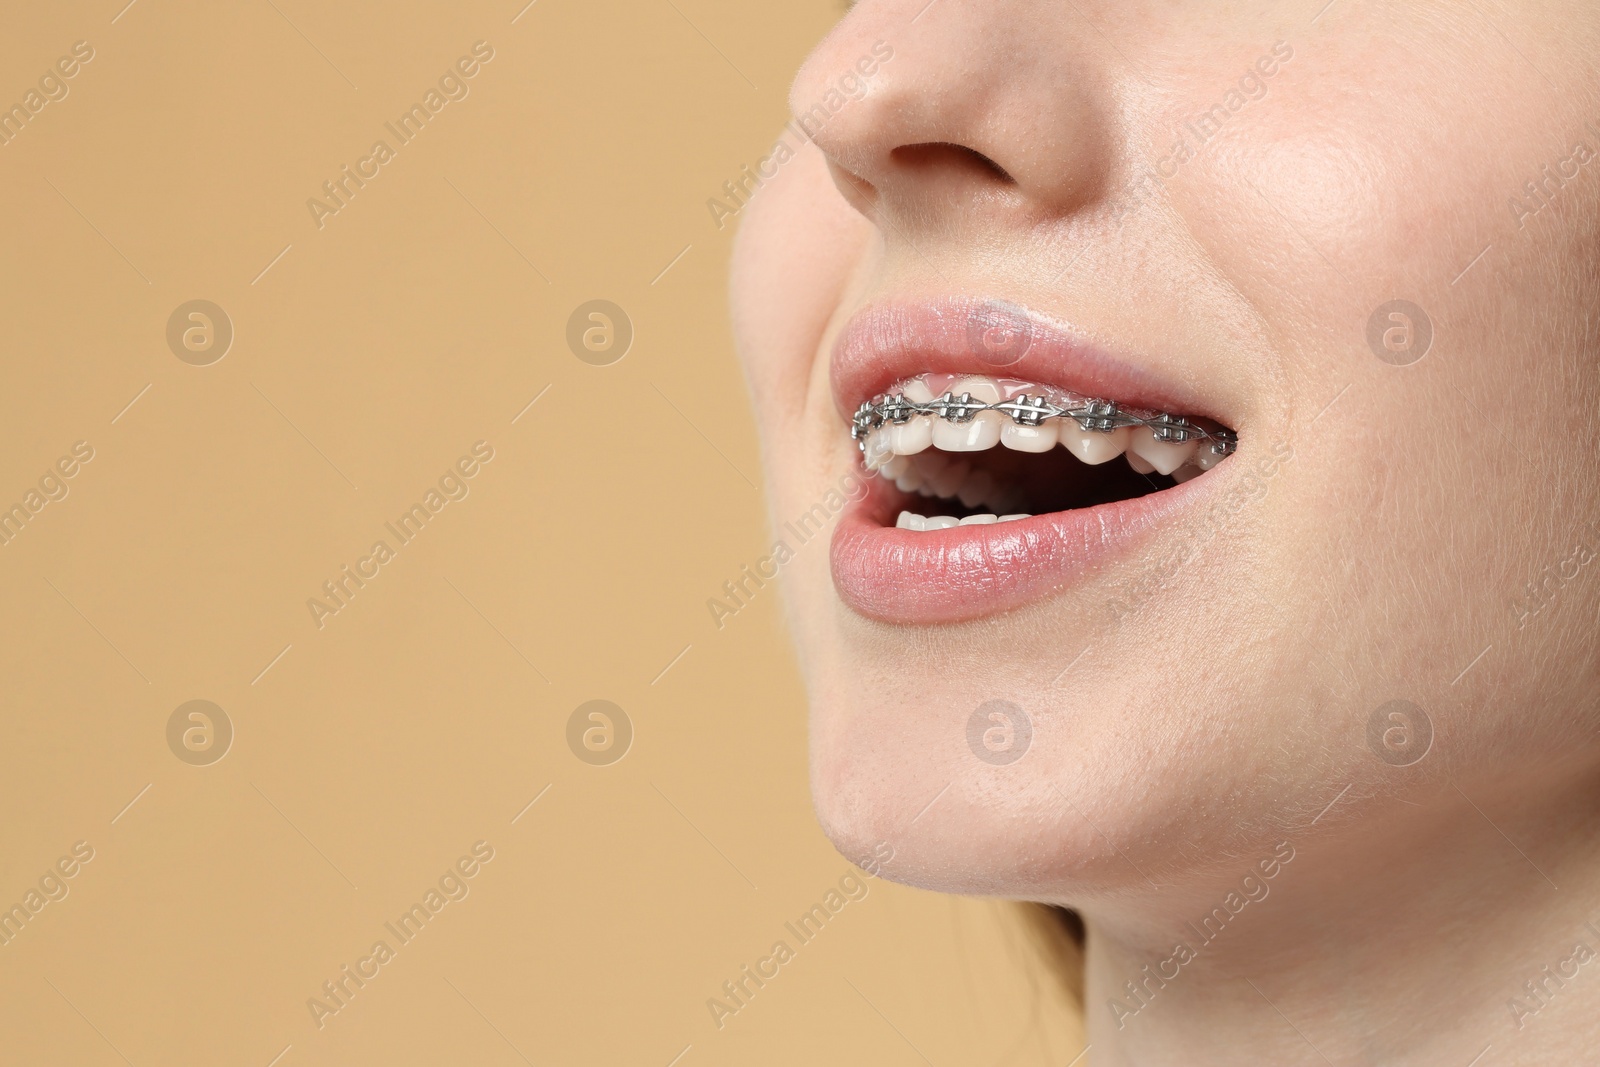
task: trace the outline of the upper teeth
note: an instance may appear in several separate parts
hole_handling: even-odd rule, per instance
[[[1085,463],[1100,464],[1126,453],[1129,464],[1142,473],[1155,472],[1184,480],[1213,466],[1236,448],[1236,436],[1226,429],[1209,430],[1180,417],[1158,414],[1146,417],[1123,411],[1111,401],[1055,399],[1040,393],[1018,393],[1003,402],[1001,387],[991,379],[973,376],[959,380],[937,398],[922,377],[904,382],[899,389],[860,406],[850,431],[862,448],[866,467],[897,481],[912,482],[901,489],[924,488],[948,497],[967,480],[952,476],[949,486],[941,488],[940,479],[921,476],[904,458],[932,448],[945,452],[979,452],[999,445],[1022,452],[1046,452],[1060,444]]]
[[[1225,429],[1208,430],[1183,417],[1160,413],[1144,417],[1120,409],[1114,401],[1090,399],[1054,401],[1044,394],[1020,393],[1002,403],[1000,385],[985,377],[973,376],[962,379],[936,399],[923,378],[907,380],[897,392],[891,392],[861,404],[852,421],[851,438],[861,441],[875,429],[885,425],[901,426],[925,416],[954,426],[987,421],[998,426],[1004,418],[1017,427],[1040,428],[1054,421],[1071,420],[1088,432],[1111,433],[1123,427],[1146,427],[1159,442],[1177,443],[1203,439],[1212,441],[1211,450],[1222,456],[1231,453],[1236,443],[1235,435]]]

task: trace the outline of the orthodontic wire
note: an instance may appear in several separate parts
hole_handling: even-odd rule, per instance
[[[953,423],[966,423],[983,411],[994,410],[1007,414],[1016,425],[1035,427],[1052,418],[1072,419],[1086,432],[1110,433],[1122,427],[1144,426],[1151,429],[1157,441],[1179,444],[1193,440],[1210,441],[1210,452],[1220,456],[1231,455],[1237,448],[1237,433],[1227,429],[1207,430],[1184,417],[1161,413],[1147,418],[1122,411],[1114,401],[1086,399],[1074,407],[1061,406],[1042,396],[1023,394],[993,405],[973,400],[969,391],[958,396],[948,390],[942,397],[923,403],[909,401],[901,394],[881,395],[861,404],[852,419],[850,435],[864,454],[867,435],[883,425],[901,425],[917,415],[932,415]]]

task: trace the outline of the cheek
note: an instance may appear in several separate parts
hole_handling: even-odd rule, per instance
[[[809,145],[768,180],[742,212],[732,265],[731,298],[737,347],[752,394],[765,471],[764,488],[773,536],[787,542],[796,555],[783,569],[786,607],[805,655],[812,630],[828,613],[833,593],[828,568],[828,531],[803,543],[783,528],[824,498],[859,461],[833,412],[826,357],[844,294],[871,241],[871,227],[839,199],[818,151]]]
[[[1600,168],[1586,169],[1563,189],[1559,207],[1520,227],[1507,202],[1588,134],[1578,113],[1496,43],[1479,52],[1454,39],[1445,61],[1413,29],[1356,57],[1323,56],[1308,45],[1274,81],[1268,96],[1242,115],[1233,136],[1174,182],[1174,196],[1209,256],[1263,319],[1292,370],[1294,462],[1255,516],[1277,532],[1257,570],[1283,591],[1277,600],[1315,624],[1317,656],[1380,683],[1356,697],[1351,717],[1401,693],[1422,702],[1462,757],[1496,744],[1504,757],[1570,742],[1572,723],[1539,741],[1537,730],[1511,731],[1510,722],[1549,722],[1562,679],[1593,677],[1592,655],[1575,653],[1557,618],[1528,633],[1513,633],[1508,600],[1573,540],[1577,516],[1595,514],[1599,475],[1593,413],[1600,390],[1592,353],[1583,346],[1596,293],[1593,240]],[[1380,305],[1399,298],[1419,305],[1434,333],[1429,353],[1411,366],[1388,366],[1368,347],[1367,324]],[[1551,614],[1595,617],[1594,584],[1567,591]],[[1353,721],[1326,723],[1332,743],[1360,735]],[[1494,713],[1474,707],[1470,696],[1498,690]],[[1378,92],[1359,84],[1378,71]],[[1377,646],[1361,635],[1391,635]]]
[[[730,294],[737,346],[756,401],[758,416],[793,418],[802,410],[821,338],[848,279],[871,235],[871,227],[845,204],[834,189],[820,152],[809,143],[765,183],[740,213],[731,267]]]
[[[1460,11],[1449,14],[1450,33],[1421,5],[1365,15],[1369,32],[1332,41],[1299,43],[1259,100],[1248,103],[1199,153],[1172,188],[1211,260],[1251,289],[1245,294],[1269,312],[1295,304],[1301,317],[1339,331],[1384,300],[1405,294],[1420,303],[1441,303],[1460,294],[1450,283],[1483,247],[1511,237],[1506,199],[1536,173],[1552,145],[1582,135],[1582,117],[1496,38],[1479,37]]]

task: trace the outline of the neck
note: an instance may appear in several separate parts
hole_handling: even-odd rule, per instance
[[[1547,770],[1538,782],[1437,786],[1423,796],[1344,801],[1360,813],[1341,829],[1323,824],[1222,868],[1232,873],[1199,887],[1165,887],[1131,908],[1086,909],[1089,934],[1086,999],[1091,1054],[1101,1067],[1154,1063],[1233,1064],[1243,1059],[1280,1064],[1492,1065],[1583,1061],[1600,1039],[1600,822],[1592,773],[1574,774],[1566,788],[1554,789]]]

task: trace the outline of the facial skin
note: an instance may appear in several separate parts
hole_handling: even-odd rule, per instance
[[[811,702],[812,785],[820,823],[847,858],[892,845],[886,876],[937,890],[1056,902],[1080,909],[1090,929],[1088,1016],[1096,1064],[1275,1062],[1467,1063],[1490,1043],[1496,1063],[1574,1062],[1600,998],[1600,961],[1541,1003],[1522,986],[1584,942],[1600,953],[1600,860],[1595,845],[1600,525],[1596,328],[1600,310],[1600,14],[1587,3],[1265,3],[862,0],[812,55],[793,84],[791,107],[807,113],[880,41],[894,52],[742,212],[732,291],[736,331],[758,415],[775,523],[803,514],[861,462],[829,383],[832,346],[861,308],[918,301],[1000,299],[1062,324],[1238,431],[1239,452],[1182,490],[1196,495],[1126,545],[1007,609],[931,624],[870,617],[842,598],[820,538],[784,568],[785,596]],[[1428,354],[1404,367],[1377,358],[1366,337],[1373,310],[1399,297],[1422,307],[1434,330]],[[1014,763],[983,761],[968,742],[973,712],[996,699],[1022,708],[1032,739]],[[1123,985],[1171,956],[1178,939],[1200,950],[1141,1005]],[[1194,927],[1249,876],[1249,903],[1209,942]],[[1203,143],[1184,123],[1233,98],[1241,101]],[[1432,725],[1383,717],[1368,740],[1376,709],[1409,700]],[[1287,842],[1294,857],[1269,878],[1256,866]],[[1225,522],[1203,519],[1217,500],[1233,501]]]

